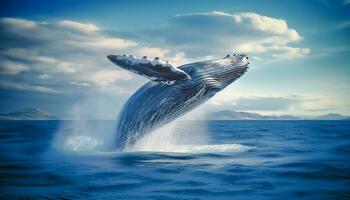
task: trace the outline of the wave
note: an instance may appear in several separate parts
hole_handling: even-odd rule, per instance
[[[232,144],[217,144],[195,145],[180,145],[148,146],[138,146],[136,145],[132,147],[126,149],[127,152],[143,151],[148,152],[161,152],[182,153],[214,153],[235,152],[239,152],[246,151],[252,148],[252,147],[234,143]]]
[[[246,151],[252,149],[252,147],[234,143],[230,144],[211,144],[189,145],[163,145],[159,146],[141,145],[135,145],[126,149],[125,152],[160,152],[183,153],[214,153],[235,152],[239,152]],[[64,150],[67,151],[79,152],[94,151],[98,151],[98,147],[104,144],[104,141],[96,138],[84,136],[70,136],[66,141],[64,145]]]
[[[125,150],[127,152],[145,151],[146,152],[162,152],[183,153],[199,153],[232,152],[237,152],[246,151],[252,148],[252,147],[247,146],[239,144],[205,144],[201,145],[171,145],[151,146],[135,145]],[[104,141],[96,138],[84,136],[70,136],[66,141],[63,148],[67,151],[77,151],[75,152],[84,151],[95,151],[100,146],[104,144]]]
[[[104,143],[105,142],[101,140],[96,138],[85,136],[72,136],[67,138],[64,144],[64,150],[69,151],[93,151],[99,146],[103,145]]]

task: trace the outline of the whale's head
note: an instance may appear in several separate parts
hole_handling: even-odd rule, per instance
[[[206,84],[220,90],[226,87],[233,82],[242,76],[248,69],[249,64],[247,55],[242,53],[238,53],[234,54],[230,54],[223,58],[198,63],[190,64],[191,69],[189,73],[193,78],[193,81],[197,81],[202,84]]]

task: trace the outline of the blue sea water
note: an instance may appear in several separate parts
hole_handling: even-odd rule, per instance
[[[70,151],[61,151],[55,148],[53,144],[63,123],[71,123],[66,121],[0,121],[0,199],[350,199],[350,122],[346,121],[208,121],[204,123],[207,128],[208,143],[200,145],[175,146],[175,151],[167,152],[145,151],[116,152],[103,150],[82,152]],[[101,121],[96,123],[111,127],[111,121]],[[66,127],[65,132],[72,131]]]

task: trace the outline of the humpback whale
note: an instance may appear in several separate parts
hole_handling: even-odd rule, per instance
[[[123,150],[129,146],[134,144],[137,140],[146,134],[174,120],[197,107],[205,102],[243,75],[248,70],[248,57],[244,54],[239,53],[228,55],[223,58],[186,64],[178,67],[175,67],[168,62],[163,61],[157,57],[152,61],[145,56],[140,59],[132,55],[108,55],[107,58],[116,65],[122,68],[150,79],[150,81],[145,84],[134,93],[127,101],[120,112],[116,128],[116,149]]]

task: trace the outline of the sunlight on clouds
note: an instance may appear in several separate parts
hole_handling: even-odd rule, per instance
[[[64,28],[68,28],[80,31],[90,32],[97,31],[100,29],[95,25],[93,24],[86,24],[74,21],[68,20],[63,20],[58,22],[58,26],[60,26]]]
[[[56,72],[70,74],[75,72],[76,70],[74,68],[72,63],[66,62],[61,62],[52,57],[42,56],[35,50],[31,50],[22,48],[8,48],[0,53],[0,55],[10,58],[16,61],[5,61],[3,62],[12,64],[9,67],[20,72],[24,71],[27,72],[31,70],[38,71],[40,72],[44,70],[47,71],[54,71]],[[26,66],[31,66],[31,68],[30,69]]]
[[[293,29],[289,29],[285,20],[259,15],[255,13],[239,13],[237,14],[232,14],[234,15],[227,14],[225,15],[234,18],[236,22],[236,23],[240,24],[250,29],[253,29],[258,30],[264,32],[269,32],[273,34],[282,35],[286,36],[286,37],[292,41],[297,41],[301,39],[301,38],[297,32]],[[214,15],[218,12],[213,12]]]
[[[46,84],[64,87],[66,91],[70,85],[89,87],[111,87],[118,81],[126,81],[132,78],[131,74],[116,67],[107,60],[106,55],[111,54],[117,54],[132,53],[139,56],[160,57],[170,60],[177,64],[185,61],[184,54],[179,53],[175,53],[169,50],[155,46],[139,44],[132,40],[110,35],[94,24],[84,23],[68,20],[64,20],[54,23],[39,22],[13,18],[3,18],[0,22],[1,29],[6,30],[5,37],[9,39],[6,45],[2,45],[0,56],[2,58],[1,73],[8,75],[14,75],[25,72],[27,77],[21,86],[6,84],[13,89],[24,90],[24,89],[41,92],[47,91],[51,92],[53,91],[42,89],[33,89],[38,79],[44,88]],[[40,77],[37,73],[43,74]],[[5,83],[1,85],[5,88]]]
[[[152,47],[144,47],[137,50],[138,55],[139,54],[142,55],[146,55],[151,58],[154,57],[165,57],[166,54],[170,52],[169,51],[165,49]]]
[[[338,102],[333,99],[325,96],[323,95],[305,95],[302,97],[303,101],[302,100],[301,105],[302,109],[306,111],[315,112],[330,111],[338,109],[341,105],[340,106]]]
[[[223,91],[210,100],[208,105],[213,108],[218,107],[238,111],[243,111],[254,112],[262,114],[287,114],[285,113],[294,114],[304,114],[306,113],[321,114],[325,111],[330,112],[338,109],[342,107],[340,103],[326,96],[322,95],[293,94],[279,94],[275,95],[271,94],[259,95],[255,94],[233,95],[228,92]]]
[[[80,86],[91,86],[91,84],[84,82],[78,82],[72,81],[68,84]]]
[[[285,111],[289,110],[299,104],[301,100],[299,96],[289,95],[240,95],[232,98],[224,97],[215,98],[215,101],[213,105],[225,105],[232,108],[233,110],[244,111]]]
[[[177,66],[195,61],[214,59],[239,51],[248,53],[253,67],[270,67],[272,63],[280,62],[283,68],[284,61],[304,57],[310,54],[310,48],[302,46],[303,38],[299,31],[291,27],[285,19],[276,18],[251,12],[229,13],[214,11],[214,12],[181,14],[170,18],[163,26],[154,26],[154,29],[140,30],[136,34],[132,33],[105,29],[95,24],[69,20],[61,20],[54,22],[45,22],[15,18],[0,18],[0,25],[2,42],[0,46],[0,73],[3,78],[0,83],[0,87],[17,90],[47,93],[68,93],[97,91],[107,94],[125,98],[147,80],[139,78],[131,73],[120,69],[108,61],[105,55],[114,54],[133,54],[139,57],[146,56],[150,58],[159,57]],[[251,94],[240,91],[238,95],[229,90],[224,90],[207,104],[218,109],[230,109],[263,112],[318,112],[322,110],[332,110],[337,109],[346,103],[323,96],[300,94],[293,95],[281,94]],[[326,53],[346,52],[349,48],[345,47],[334,49],[328,48]],[[349,23],[345,21],[339,25],[339,29],[348,28]]]
[[[0,87],[6,88],[9,89],[13,89],[26,91],[35,92],[52,93],[65,93],[62,91],[53,89],[45,86],[41,86],[32,84],[30,85],[26,83],[21,83],[9,81],[0,81]]]
[[[86,47],[90,47],[105,48],[124,48],[133,46],[137,46],[137,43],[134,42],[121,39],[107,38],[99,38],[101,39],[97,39],[94,41],[89,42],[81,43],[82,45],[86,45]],[[78,45],[79,45],[79,43],[75,43]]]
[[[285,20],[261,15],[251,12],[230,14],[222,12],[215,11],[207,13],[200,13],[184,14],[173,17],[165,28],[149,31],[150,37],[155,34],[159,35],[158,40],[164,42],[173,48],[183,52],[188,56],[204,57],[211,56],[222,56],[223,52],[239,51],[255,55],[263,55],[267,59],[276,58],[291,59],[301,57],[309,54],[310,49],[306,48],[292,47],[290,43],[300,42],[303,39],[295,29],[289,28]],[[274,52],[271,55],[270,51]]]
[[[74,73],[77,71],[73,68],[73,64],[71,63],[66,62],[62,62],[58,64],[57,67],[57,71],[58,71],[69,74]]]
[[[23,72],[29,71],[28,67],[22,65],[14,62],[8,61],[0,61],[0,74],[11,75],[15,75],[20,73]]]
[[[108,86],[118,80],[129,80],[133,77],[128,72],[124,71],[106,70],[101,70],[96,72],[92,75],[91,79],[96,85],[101,86]]]
[[[139,56],[146,55],[150,58],[158,57],[162,59],[163,60],[169,61],[172,64],[176,66],[181,66],[179,65],[185,64],[189,62],[189,59],[184,56],[186,55],[182,52],[173,54],[170,50],[161,48],[149,47],[144,47],[139,49],[137,49],[136,52]]]
[[[46,74],[41,74],[40,76],[39,74],[39,79],[46,80],[50,79],[52,77],[50,75]]]
[[[56,59],[49,57],[37,55],[39,53],[34,50],[30,50],[22,48],[9,48],[1,52],[1,54],[12,58],[17,59],[23,60],[31,62],[40,62],[46,64],[54,64],[56,61]]]
[[[9,26],[10,27],[17,27],[13,30],[22,31],[28,29],[32,29],[37,28],[38,24],[37,22],[29,20],[22,19],[16,18],[3,18],[2,17],[1,22]]]
[[[253,57],[258,54],[262,60],[266,60],[265,56],[276,57],[280,59],[289,59],[303,56],[309,54],[309,48],[290,47],[287,43],[299,41],[303,38],[295,30],[289,28],[285,20],[264,16],[254,13],[240,13],[232,14],[214,11],[210,13],[204,13],[177,15],[170,22],[170,26],[162,30],[156,30],[158,40],[165,42],[161,44],[152,40],[144,41],[131,38],[125,38],[108,34],[106,30],[99,28],[96,24],[85,23],[69,20],[63,20],[52,23],[13,18],[2,18],[0,24],[9,38],[8,43],[0,53],[3,59],[1,74],[14,75],[21,73],[40,73],[44,72],[45,76],[34,76],[41,81],[40,84],[47,84],[43,81],[50,79],[50,85],[71,85],[82,86],[111,87],[118,81],[127,81],[131,79],[132,75],[111,65],[105,57],[109,54],[134,54],[138,56],[159,57],[177,66],[199,59],[210,59],[215,58],[217,54],[234,50],[252,53]],[[24,80],[29,85],[34,84],[35,78]],[[203,52],[199,58],[192,51]],[[55,78],[59,74],[66,74],[59,79]],[[203,21],[211,23],[199,23]],[[206,48],[210,46],[216,48]],[[187,41],[187,37],[191,42]]]

